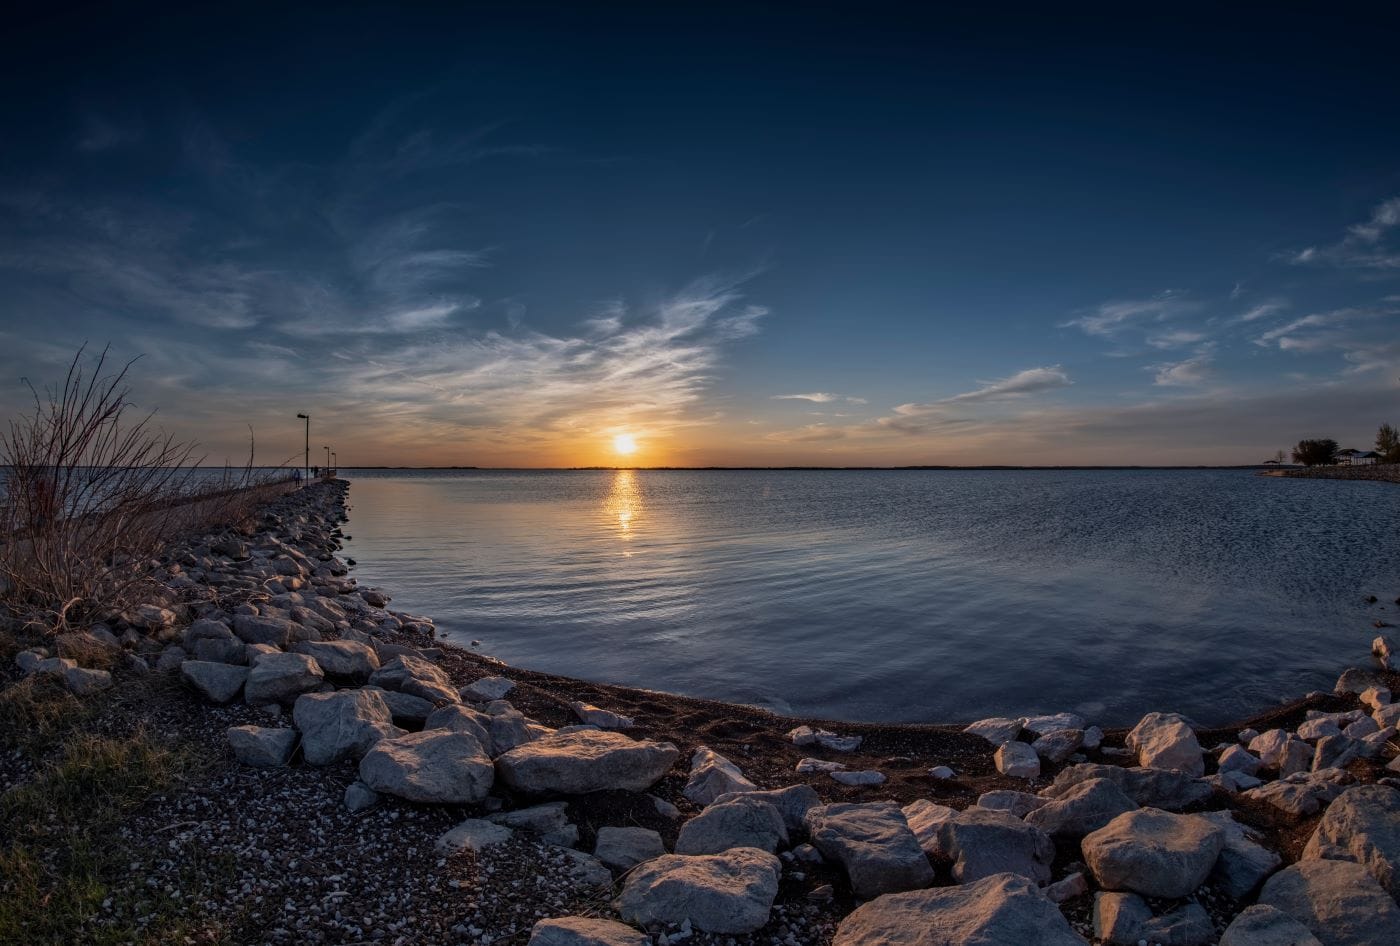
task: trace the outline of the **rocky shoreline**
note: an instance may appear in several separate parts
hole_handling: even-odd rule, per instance
[[[185,942],[532,944],[536,946],[999,944],[1117,943],[1362,946],[1400,943],[1400,706],[1389,637],[1376,637],[1371,665],[1344,672],[1332,694],[1315,693],[1234,727],[1203,729],[1172,713],[1149,713],[1132,730],[1101,729],[1071,713],[952,726],[854,724],[780,718],[759,710],[518,670],[436,640],[431,619],[390,610],[386,594],[357,585],[338,556],[348,483],[317,484],[272,503],[248,528],[198,537],[170,551],[148,605],[107,624],[16,653],[0,694],[47,688],[83,705],[93,731],[154,737],[189,760],[188,774],[123,812],[111,836],[130,863],[80,929],[93,942],[117,927],[159,940],[174,902]],[[53,773],[53,750],[14,751],[0,758],[1,798],[30,791]]]
[[[1308,468],[1266,471],[1266,475],[1295,478],[1361,480],[1400,483],[1400,464],[1376,464],[1360,466],[1322,466]]]

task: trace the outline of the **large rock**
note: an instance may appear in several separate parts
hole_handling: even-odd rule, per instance
[[[1081,852],[1101,887],[1111,890],[1130,890],[1149,897],[1176,898],[1188,896],[1205,881],[1224,846],[1225,832],[1209,820],[1194,815],[1179,815],[1151,808],[1123,813],[1107,825],[1084,838]]]
[[[720,804],[745,794],[769,802],[778,810],[789,833],[804,829],[806,812],[821,803],[819,795],[810,785],[798,784],[779,789],[743,792],[726,793],[715,798],[712,804]]]
[[[1221,936],[1219,946],[1322,946],[1321,942],[1299,921],[1272,906],[1257,903],[1238,914]]]
[[[744,776],[735,764],[723,756],[705,747],[701,747],[692,755],[690,776],[683,790],[684,797],[699,805],[707,805],[723,794],[751,792],[757,789],[756,785]]]
[[[1214,791],[1207,781],[1177,771],[1139,767],[1127,768],[1105,764],[1083,763],[1063,769],[1042,793],[1048,799],[1063,796],[1079,783],[1096,778],[1107,779],[1115,784],[1138,805],[1174,811],[1209,799]]]
[[[773,853],[788,842],[788,834],[782,816],[772,804],[751,794],[740,794],[729,801],[713,804],[682,826],[675,844],[676,854],[717,854],[735,847],[755,848]]]
[[[1139,806],[1122,791],[1117,784],[1106,779],[1090,779],[1073,786],[1063,794],[1028,812],[1024,820],[1051,835],[1065,837],[1081,837],[1098,830],[1123,813],[1136,810]]]
[[[645,861],[664,855],[666,851],[661,835],[654,830],[637,827],[620,827],[607,826],[598,828],[594,855],[606,865],[621,870],[625,870]]]
[[[1126,745],[1138,753],[1139,764],[1144,767],[1179,771],[1196,778],[1204,774],[1203,754],[1195,733],[1185,719],[1177,714],[1152,712],[1145,715],[1126,737]]]
[[[230,727],[227,731],[227,738],[237,760],[241,763],[257,767],[274,767],[286,764],[294,751],[297,741],[297,733],[294,729],[261,727],[248,725]]]
[[[1309,860],[1301,861],[1274,874],[1264,885],[1258,903],[1274,907],[1302,923],[1326,946],[1393,946],[1400,941],[1400,907],[1361,865],[1346,861]]]
[[[1055,845],[1046,833],[1006,812],[992,811],[972,807],[946,820],[938,827],[938,845],[943,854],[954,859],[953,876],[960,883],[968,883],[998,874],[1011,873],[1025,877],[1042,886],[1051,880],[1051,864],[1055,855]]]
[[[651,940],[647,935],[615,921],[599,918],[577,916],[542,920],[534,924],[527,946],[650,946]]]
[[[292,651],[312,657],[326,674],[334,677],[355,680],[366,680],[381,665],[373,649],[364,644],[346,640],[331,641],[299,641],[291,646]]]
[[[1331,804],[1319,822],[1302,855],[1303,860],[1320,859],[1356,862],[1365,868],[1394,899],[1400,902],[1400,791],[1383,785],[1362,785],[1346,789]]]
[[[304,693],[317,689],[324,681],[324,675],[314,659],[302,654],[286,653],[273,653],[259,657],[250,670],[244,688],[244,698],[249,705],[259,706],[267,704],[291,702]]]
[[[863,804],[834,804],[816,807],[808,812],[806,822],[812,842],[826,858],[843,865],[857,896],[868,899],[883,894],[928,886],[933,880],[933,871],[919,843],[898,806],[891,802]]]
[[[1079,750],[1084,738],[1084,731],[1080,729],[1062,729],[1048,732],[1036,739],[1032,744],[1032,748],[1042,759],[1053,764],[1061,764]]]
[[[1255,891],[1263,881],[1278,868],[1282,860],[1280,856],[1262,845],[1248,828],[1236,821],[1230,811],[1203,812],[1200,816],[1213,822],[1225,832],[1225,844],[1209,878],[1213,888],[1237,900],[1243,900]]]
[[[680,752],[672,744],[636,740],[617,732],[586,730],[547,736],[505,752],[495,762],[502,781],[515,790],[532,793],[584,794],[588,792],[619,789],[642,792],[660,779],[673,765]]]
[[[205,661],[185,661],[180,668],[182,676],[187,682],[208,699],[216,703],[227,703],[233,700],[243,688],[249,675],[248,667]]]
[[[374,745],[382,739],[396,737],[403,732],[393,725],[391,713],[380,692],[374,690],[357,689],[325,693],[307,693],[297,698],[293,708],[293,721],[303,738],[303,755],[308,763],[314,765],[329,765],[344,759],[358,760]]]
[[[221,621],[206,618],[202,618],[195,621],[185,629],[182,635],[182,644],[187,651],[194,652],[198,643],[204,640],[237,643],[241,651],[243,642],[238,638],[227,624]]]
[[[1260,759],[1262,765],[1279,771],[1281,777],[1310,769],[1314,756],[1314,750],[1305,741],[1282,729],[1271,729],[1253,738],[1247,747]]]
[[[781,863],[774,855],[754,849],[738,848],[720,854],[695,856],[666,855],[644,862],[631,871],[615,904],[624,921],[644,926],[659,924],[681,925],[687,920],[696,928],[710,933],[735,934],[750,933],[767,923],[779,886]]]
[[[460,701],[457,689],[452,686],[450,680],[442,670],[427,660],[420,657],[403,654],[384,664],[370,676],[369,682],[382,688],[416,696],[434,703],[451,703]]]
[[[453,804],[473,804],[484,800],[492,785],[494,771],[490,760],[474,737],[464,733],[441,730],[429,730],[380,740],[362,757],[359,768],[360,779],[373,790],[415,802]]]
[[[1075,933],[1058,907],[1025,878],[1004,873],[961,886],[928,889],[884,895],[861,906],[841,921],[831,946],[1084,946],[1084,940]]]
[[[435,709],[425,717],[424,729],[446,729],[468,733],[476,737],[488,754],[494,757],[497,753],[490,732],[493,718],[462,704],[449,704]]]
[[[1267,803],[1287,814],[1301,817],[1313,814],[1331,802],[1345,789],[1343,784],[1324,773],[1298,773],[1283,779],[1241,793],[1243,797]]]
[[[247,644],[266,644],[281,648],[286,647],[291,638],[293,627],[291,620],[270,616],[236,615],[233,624],[233,632]]]
[[[996,790],[984,793],[977,798],[976,806],[984,809],[1006,811],[1020,818],[1025,818],[1030,812],[1047,804],[1049,800],[1040,796],[1013,790]]]

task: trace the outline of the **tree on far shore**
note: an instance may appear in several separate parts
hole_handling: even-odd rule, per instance
[[[1379,463],[1400,463],[1400,431],[1388,423],[1382,423],[1378,429],[1375,442],[1376,451],[1379,456]]]
[[[1338,444],[1334,439],[1327,438],[1323,439],[1301,439],[1293,449],[1292,456],[1294,461],[1308,467],[1335,464],[1335,456],[1339,448]]]

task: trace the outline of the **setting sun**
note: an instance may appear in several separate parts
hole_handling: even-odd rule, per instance
[[[630,455],[637,451],[637,443],[632,435],[626,433],[615,435],[613,442],[614,451],[622,455]]]

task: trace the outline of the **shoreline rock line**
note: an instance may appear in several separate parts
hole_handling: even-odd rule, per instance
[[[752,709],[517,670],[438,640],[430,618],[390,610],[386,593],[358,585],[340,556],[348,483],[315,484],[270,504],[246,533],[202,536],[173,549],[167,589],[133,622],[90,629],[84,642],[121,655],[117,678],[42,648],[25,650],[14,661],[22,673],[59,678],[75,695],[99,694],[127,676],[167,672],[183,682],[211,718],[237,711],[244,721],[224,727],[228,753],[248,771],[321,773],[356,817],[374,819],[420,810],[457,819],[434,839],[437,857],[483,865],[525,856],[549,858],[580,913],[560,913],[538,903],[530,929],[463,926],[462,942],[584,946],[690,944],[988,944],[1066,946],[1076,943],[1387,946],[1400,942],[1400,751],[1389,638],[1376,638],[1372,667],[1346,671],[1331,694],[1316,694],[1236,727],[1202,728],[1172,711],[1149,712],[1129,730],[1102,729],[1076,713],[982,720],[966,726],[895,726],[784,719]],[[501,895],[500,875],[478,872],[472,902]]]

